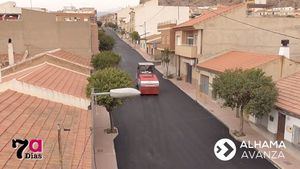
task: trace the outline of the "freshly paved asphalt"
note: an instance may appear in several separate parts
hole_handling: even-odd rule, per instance
[[[206,110],[189,97],[169,81],[162,78],[161,74],[156,72],[159,78],[161,93],[157,96],[141,96],[127,100],[125,104],[114,111],[114,117],[116,125],[119,130],[119,134],[115,140],[115,147],[117,156],[118,168],[121,169],[219,169],[262,169],[275,168],[271,163],[266,160],[258,159],[254,160],[240,159],[243,150],[238,148],[235,158],[227,162],[223,162],[216,158],[213,152],[214,145],[220,138],[228,138],[233,140],[229,133],[228,128],[221,123]],[[106,31],[116,39],[116,44],[114,51],[118,53],[122,56],[121,68],[125,70],[134,78],[138,62],[145,60],[133,49],[119,38],[111,31]]]

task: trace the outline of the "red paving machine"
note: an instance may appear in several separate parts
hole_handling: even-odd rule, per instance
[[[158,95],[159,93],[159,82],[157,77],[154,73],[154,69],[155,67],[153,63],[147,62],[142,62],[138,64],[137,73],[137,86],[140,91],[142,95]]]

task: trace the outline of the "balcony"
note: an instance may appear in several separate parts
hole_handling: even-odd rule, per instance
[[[190,58],[196,58],[197,56],[197,46],[187,45],[176,45],[175,48],[175,54],[178,55]]]

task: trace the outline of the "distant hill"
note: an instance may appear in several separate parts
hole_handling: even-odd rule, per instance
[[[178,6],[176,5],[183,6],[209,6],[218,4],[229,5],[243,2],[243,0],[157,0],[159,1],[159,5],[164,6]],[[267,3],[273,5],[274,7],[283,6],[289,6],[300,7],[300,0],[267,0]],[[148,1],[146,0],[140,0],[143,1]]]

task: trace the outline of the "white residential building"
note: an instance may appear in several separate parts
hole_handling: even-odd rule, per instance
[[[117,12],[118,16],[118,24],[123,26],[122,28],[128,30],[126,31],[130,31],[128,27],[133,24],[133,28],[130,28],[138,32],[141,36],[143,38],[145,34],[145,32],[147,32],[147,36],[152,36],[150,35],[158,34],[157,27],[158,23],[160,23],[168,21],[176,21],[178,25],[179,24],[189,20],[189,7],[179,6],[181,7],[171,6],[159,6],[158,4],[158,0],[151,0],[149,1],[138,5],[138,6],[134,7],[130,7],[124,8]],[[134,16],[130,15],[131,12],[134,12]],[[135,17],[132,20],[131,17]],[[134,23],[129,23],[129,22],[133,22]]]
[[[157,25],[162,22],[169,21],[177,21],[177,24],[179,24],[189,20],[189,7],[163,6],[159,6],[158,4],[158,0],[152,0],[142,4],[141,4],[134,8],[135,16],[135,25],[134,29],[142,36],[140,37],[144,37],[146,31],[148,37],[149,36],[156,34],[158,34]]]

